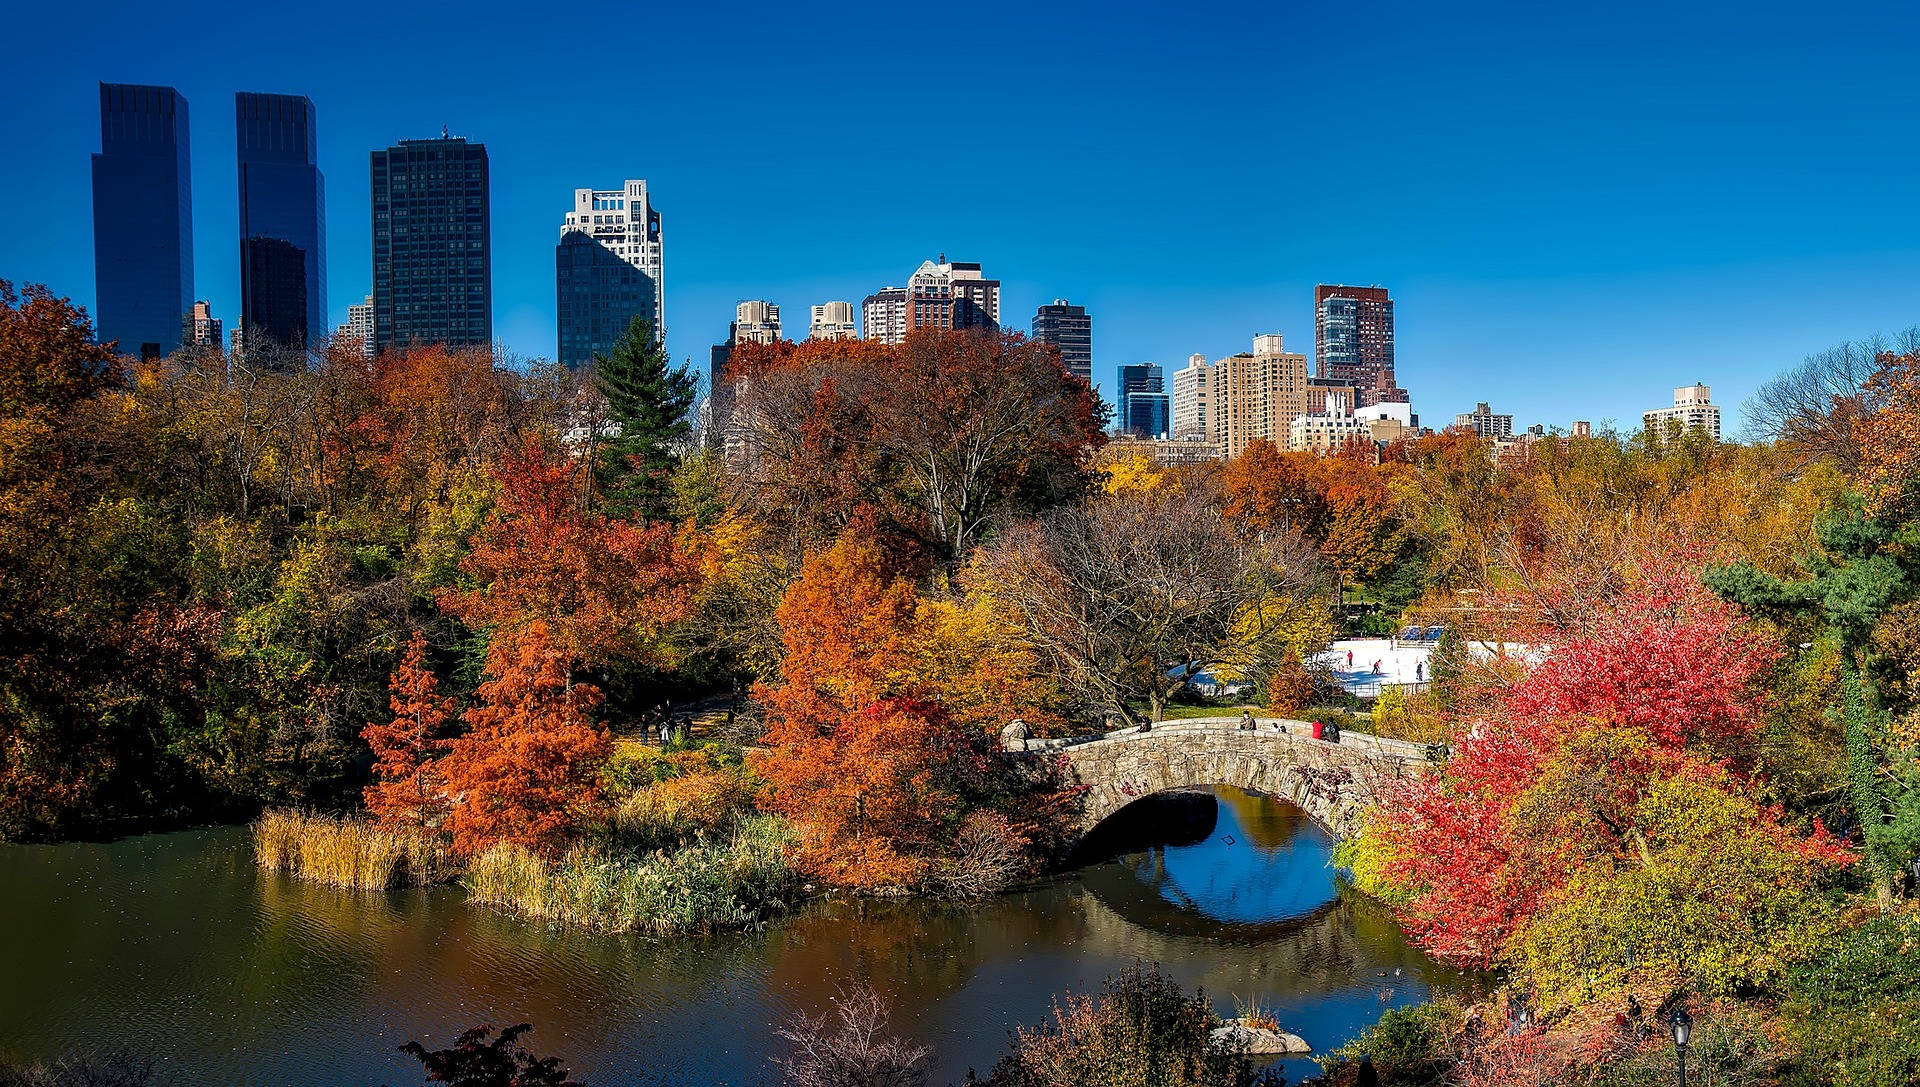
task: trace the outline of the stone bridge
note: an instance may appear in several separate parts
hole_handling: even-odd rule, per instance
[[[1252,730],[1243,729],[1241,718],[1201,718],[1162,722],[1143,732],[1133,727],[1098,735],[1066,739],[1024,739],[1024,726],[1010,726],[1002,738],[1007,750],[1057,754],[1065,759],[1070,779],[1083,787],[1079,830],[1081,835],[1137,799],[1160,792],[1227,785],[1294,803],[1338,839],[1358,832],[1360,814],[1379,797],[1384,782],[1423,771],[1430,765],[1428,749],[1422,745],[1344,730],[1336,743],[1313,739],[1311,723],[1275,718],[1258,718]]]

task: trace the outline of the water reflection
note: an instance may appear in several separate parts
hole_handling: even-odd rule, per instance
[[[1013,1024],[1041,1020],[1062,989],[1086,990],[1137,959],[1159,963],[1188,986],[1201,985],[1227,1009],[1231,994],[1258,994],[1277,1004],[1284,1024],[1320,1045],[1338,1044],[1377,1014],[1385,989],[1396,1004],[1456,979],[1409,948],[1387,917],[1334,891],[1324,834],[1286,806],[1225,791],[1203,817],[1192,807],[1148,818],[1173,832],[1157,843],[1123,841],[1114,857],[980,906],[846,899],[823,902],[759,932],[674,942],[556,930],[465,906],[455,889],[352,896],[257,873],[236,827],[150,836],[109,844],[0,847],[0,1054],[19,1059],[109,1042],[151,1051],[183,1082],[319,1085],[417,1082],[417,1074],[393,1048],[413,1037],[442,1041],[473,1023],[534,1021],[536,1048],[565,1055],[579,1077],[595,1084],[766,1083],[777,1047],[769,1032],[796,1015],[819,1013],[844,983],[867,978],[896,1002],[898,1027],[937,1049],[940,1083],[990,1065]]]

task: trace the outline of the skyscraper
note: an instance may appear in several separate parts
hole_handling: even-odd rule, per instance
[[[302,349],[327,330],[324,179],[316,164],[315,109],[310,99],[300,96],[241,92],[236,95],[241,308],[239,324],[251,349],[269,343]]]
[[[489,162],[484,145],[445,135],[439,139],[405,140],[388,149],[371,152],[375,353],[415,343],[443,343],[455,347],[491,345],[490,204]]]
[[[1393,302],[1385,288],[1318,285],[1315,291],[1316,323],[1316,377],[1356,387],[1361,405],[1408,401],[1408,393],[1397,386],[1395,371],[1394,322]]]
[[[1090,384],[1092,375],[1091,320],[1083,306],[1073,305],[1062,299],[1056,299],[1053,303],[1039,306],[1031,324],[1032,338],[1052,344],[1058,348],[1066,368]]]
[[[1190,355],[1188,365],[1172,374],[1171,389],[1170,436],[1179,439],[1202,439],[1217,440],[1217,421],[1213,408],[1215,368],[1207,362],[1205,354]]]
[[[862,310],[865,337],[896,345],[904,340],[908,332],[924,328],[943,330],[965,329],[996,330],[1000,327],[1000,281],[985,279],[979,263],[948,262],[942,253],[936,261],[925,261],[909,278],[906,288],[888,287],[864,299]]]
[[[1282,447],[1287,444],[1293,419],[1312,410],[1305,355],[1285,353],[1282,335],[1276,334],[1254,336],[1252,352],[1234,355],[1215,363],[1212,390],[1213,428],[1225,457],[1238,456],[1252,441],[1264,439]]]
[[[154,359],[180,347],[183,322],[194,301],[188,102],[174,88],[102,83],[100,89],[101,152],[92,156],[92,177],[96,284],[95,329],[100,342],[118,341],[121,352]]]
[[[743,300],[736,306],[736,318],[733,324],[731,343],[751,342],[773,344],[781,340],[781,319],[778,305],[762,300]]]
[[[852,304],[846,301],[832,301],[811,306],[809,339],[824,340],[852,339],[857,337]]]
[[[864,338],[876,339],[889,344],[897,344],[903,341],[909,328],[907,300],[907,289],[890,285],[864,299],[862,305],[862,325]]]
[[[1155,438],[1166,435],[1169,430],[1169,402],[1165,391],[1163,370],[1157,363],[1122,365],[1119,369],[1118,407],[1120,414],[1120,431],[1140,437]]]
[[[575,189],[575,209],[566,216],[556,250],[556,280],[559,356],[562,364],[575,368],[608,351],[627,331],[636,316],[648,319],[657,338],[664,337],[663,249],[660,215],[651,205],[646,180],[629,180],[622,190]]]

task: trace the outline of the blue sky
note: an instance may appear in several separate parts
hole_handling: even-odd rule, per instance
[[[492,160],[496,336],[525,356],[553,352],[553,245],[573,189],[647,177],[664,220],[670,350],[702,361],[741,298],[768,297],[802,330],[811,302],[860,298],[942,251],[1003,279],[1003,319],[1024,329],[1036,304],[1065,296],[1095,314],[1096,381],[1110,385],[1116,365],[1231,353],[1271,330],[1310,355],[1315,282],[1382,283],[1397,297],[1399,377],[1430,424],[1487,399],[1518,422],[1634,421],[1678,385],[1704,380],[1731,410],[1770,374],[1829,344],[1920,323],[1920,117],[1912,71],[1916,4],[982,4],[463,4],[106,3],[34,4],[10,13],[0,197],[0,274],[92,301],[89,154],[98,149],[96,80],[174,84],[192,103],[197,292],[230,321],[238,308],[232,96],[236,89],[307,94],[315,101],[329,205],[329,299],[335,322],[369,290],[367,151],[448,128],[487,144]]]

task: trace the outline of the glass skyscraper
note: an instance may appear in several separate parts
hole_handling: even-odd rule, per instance
[[[1155,362],[1120,366],[1119,373],[1118,407],[1120,411],[1120,431],[1142,437],[1161,437],[1169,431],[1170,404],[1165,392],[1163,369]]]
[[[445,135],[438,139],[402,141],[389,149],[371,152],[375,350],[418,343],[443,343],[455,347],[491,345],[490,204],[489,162],[485,146]]]
[[[236,126],[241,286],[240,326],[249,345],[261,338],[284,347],[303,348],[327,330],[324,179],[316,164],[315,109],[307,97],[243,92],[236,95]]]
[[[1394,307],[1389,292],[1385,288],[1318,285],[1315,292],[1316,328],[1316,376],[1356,388],[1359,406],[1409,402],[1408,392],[1397,386],[1395,370]]]
[[[100,342],[118,341],[122,353],[154,359],[180,348],[183,324],[194,302],[188,103],[174,88],[101,83],[101,152],[92,156],[96,300],[93,317]]]

